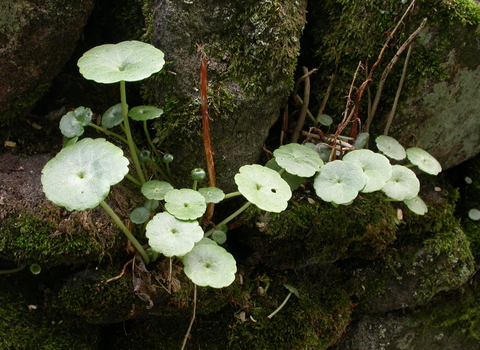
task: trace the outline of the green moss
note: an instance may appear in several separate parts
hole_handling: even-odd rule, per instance
[[[368,259],[373,259],[395,240],[397,227],[395,223],[396,213],[391,204],[380,193],[360,195],[352,205],[335,207],[316,198],[314,205],[307,201],[304,194],[299,193],[296,200],[292,201],[288,209],[280,214],[269,213],[265,215],[254,209],[250,210],[251,219],[247,219],[248,225],[256,225],[263,232],[253,236],[247,244],[262,252],[263,260],[269,260],[271,265],[303,267],[311,265],[328,263],[351,257],[362,257]]]
[[[36,263],[44,267],[54,266],[64,264],[79,264],[94,260],[100,261],[106,252],[104,244],[112,244],[113,242],[107,243],[108,238],[98,236],[81,227],[88,224],[84,221],[88,215],[84,213],[72,214],[71,218],[65,222],[59,228],[59,222],[48,209],[44,209],[42,214],[35,214],[19,211],[15,217],[7,217],[2,222],[2,235],[0,235],[0,255],[2,259],[14,261],[24,264]]]

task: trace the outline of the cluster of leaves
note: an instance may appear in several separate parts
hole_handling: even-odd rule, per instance
[[[62,150],[46,164],[42,172],[42,183],[47,199],[72,211],[81,211],[101,205],[133,243],[147,264],[162,254],[167,257],[178,257],[183,261],[185,274],[197,285],[221,288],[229,285],[235,280],[236,262],[232,255],[220,245],[226,242],[226,223],[252,204],[265,211],[278,213],[285,210],[294,190],[307,178],[313,177],[313,185],[319,198],[337,205],[349,205],[360,192],[383,191],[391,200],[404,201],[416,214],[426,213],[426,205],[418,196],[419,182],[414,172],[404,165],[392,165],[387,157],[396,160],[407,158],[425,172],[435,175],[442,170],[437,161],[426,152],[417,148],[405,149],[391,137],[381,136],[376,139],[378,149],[387,156],[362,149],[349,152],[342,159],[324,163],[318,152],[310,147],[293,143],[281,147],[274,151],[274,158],[264,166],[255,164],[242,166],[234,178],[239,191],[226,195],[219,188],[211,187],[197,189],[197,183],[205,178],[205,172],[199,168],[192,171],[193,189],[176,189],[169,175],[169,163],[174,159],[169,155],[160,156],[148,134],[146,121],[162,116],[163,110],[143,105],[128,110],[125,94],[125,81],[136,81],[145,79],[163,67],[163,53],[152,46],[141,42],[132,41],[113,45],[103,45],[86,52],[78,62],[83,77],[105,84],[120,82],[121,103],[109,108],[102,117],[102,128],[91,123],[92,113],[88,108],[81,107],[65,115],[60,122],[61,131],[68,138]],[[131,180],[145,198],[144,205],[131,211],[130,220],[143,228],[150,247],[146,252],[130,231],[104,201],[108,195],[111,187],[126,178]],[[210,203],[217,203],[236,194],[246,198],[247,203],[211,230],[205,233],[199,223]],[[85,126],[91,126],[117,138],[129,146],[137,177],[129,174],[129,162],[119,147],[102,138],[77,140],[83,134]],[[141,151],[133,142],[129,127],[129,119],[142,122],[152,151]],[[107,130],[117,126],[124,130],[126,138]],[[146,163],[157,178],[148,182]]]

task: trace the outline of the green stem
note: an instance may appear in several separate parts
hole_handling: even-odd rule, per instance
[[[120,87],[122,110],[122,114],[124,119],[124,123],[125,133],[127,137],[128,144],[130,151],[137,173],[142,184],[146,182],[145,177],[139,162],[136,150],[136,147],[133,141],[132,135],[129,123],[128,114],[128,110],[126,98],[126,92],[125,81],[121,80],[120,83]]]
[[[115,137],[123,142],[128,145],[128,143],[127,139],[126,139],[120,135],[103,128],[93,123],[89,123],[88,126],[92,127],[108,135]]]
[[[225,225],[230,221],[247,209],[252,203],[250,202],[246,202],[245,204],[232,214],[222,221],[215,226],[218,226]],[[209,237],[215,230],[215,228],[213,228],[205,233],[204,237]]]
[[[290,296],[294,293],[290,292],[280,306],[273,312],[269,315],[268,314],[267,318],[270,319],[283,308],[289,299],[290,297]]]
[[[195,191],[197,190],[198,181],[194,180],[193,183],[192,189]]]
[[[226,199],[231,198],[236,196],[240,196],[241,194],[238,190],[237,192],[233,192],[225,195],[224,199]]]
[[[145,264],[148,264],[150,261],[148,256],[146,252],[135,237],[133,235],[128,228],[127,228],[119,217],[105,201],[102,201],[100,204],[126,236],[132,243],[137,250],[139,252],[143,259]]]
[[[0,275],[3,274],[15,273],[20,271],[26,267],[26,265],[24,265],[16,268],[5,270],[0,270]]]
[[[142,185],[139,180],[138,180],[131,175],[127,173],[125,176],[126,178],[136,185],[140,187],[142,186]]]

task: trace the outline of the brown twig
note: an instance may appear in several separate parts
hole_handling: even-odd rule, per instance
[[[305,66],[303,69],[304,75],[298,80],[296,85],[298,86],[299,82],[305,80],[304,91],[304,96],[302,105],[299,117],[291,138],[291,143],[295,143],[297,142],[304,124],[308,109],[309,102],[310,96],[310,78],[309,80],[310,75],[314,73],[318,69],[312,69],[310,72]],[[296,93],[293,95],[296,96]]]
[[[427,18],[425,18],[420,25],[409,37],[402,45],[392,59],[385,69],[380,80],[375,97],[372,107],[371,113],[368,117],[366,124],[365,132],[368,132],[375,113],[378,106],[385,82],[389,73],[398,60],[398,59],[405,49],[410,45],[413,40],[419,33],[424,27],[427,21]]]
[[[184,350],[187,342],[190,335],[191,329],[193,325],[196,315],[196,311],[197,291],[197,287],[194,283],[194,289],[193,308],[193,312],[191,320],[189,326],[185,335],[184,340],[182,345],[181,350]]]
[[[207,58],[205,53],[201,51],[200,60],[201,60],[200,69],[200,86],[201,102],[202,124],[202,131],[208,178],[208,183],[209,187],[216,187],[216,176],[213,155],[211,144],[210,129],[210,121],[208,111],[207,77]],[[214,203],[208,203],[206,212],[204,216],[203,223],[207,223],[211,221],[214,211]]]
[[[105,281],[104,283],[108,283],[119,279],[125,274],[126,269],[129,264],[133,262],[134,259],[132,258],[126,263],[124,265],[120,274],[116,276]]]
[[[384,135],[388,135],[389,129],[392,123],[396,110],[397,105],[400,97],[404,82],[406,75],[408,64],[412,49],[412,45],[410,45],[407,52],[401,77],[399,83],[394,101],[393,105],[384,130]]]

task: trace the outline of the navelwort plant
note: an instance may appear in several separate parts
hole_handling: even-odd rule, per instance
[[[274,151],[274,158],[264,166],[255,164],[242,166],[234,178],[239,191],[227,194],[217,187],[196,188],[206,175],[202,169],[194,169],[191,174],[193,184],[191,189],[177,189],[170,173],[169,163],[174,159],[170,154],[161,155],[149,137],[146,121],[161,117],[163,110],[149,106],[139,106],[129,109],[127,104],[125,82],[140,81],[163,69],[164,53],[148,44],[135,41],[128,41],[113,45],[98,46],[85,53],[78,62],[81,74],[87,79],[106,84],[119,83],[121,102],[110,108],[102,116],[102,128],[92,123],[92,112],[88,108],[80,107],[64,116],[60,123],[61,132],[68,138],[63,148],[42,170],[43,189],[48,199],[70,211],[81,211],[102,206],[132,243],[146,264],[157,259],[160,254],[166,257],[178,257],[183,262],[185,274],[197,285],[218,288],[227,287],[235,280],[236,264],[234,257],[220,245],[226,242],[227,223],[252,204],[265,211],[278,213],[285,210],[294,190],[307,178],[313,177],[313,187],[320,198],[335,205],[350,205],[359,193],[382,191],[391,201],[402,201],[414,212],[421,215],[427,211],[426,205],[418,195],[420,187],[418,178],[409,167],[414,166],[427,173],[435,175],[441,171],[441,166],[430,154],[418,148],[404,149],[393,137],[379,136],[376,140],[377,147],[383,154],[364,149],[349,151],[341,159],[325,163],[311,145],[287,144]],[[112,186],[120,182],[125,178],[135,183],[145,200],[144,206],[133,209],[129,219],[145,231],[138,239],[147,238],[149,246],[146,250],[105,201]],[[247,201],[239,209],[206,232],[199,225],[209,203],[216,203],[241,194]],[[134,170],[130,175],[129,162],[121,148],[103,138],[78,140],[86,126],[91,126],[121,141],[129,148]],[[141,151],[133,141],[128,119],[142,122],[150,150]],[[389,158],[399,162],[408,157],[409,165],[391,164]],[[120,135],[108,129],[119,125],[125,136]]]

